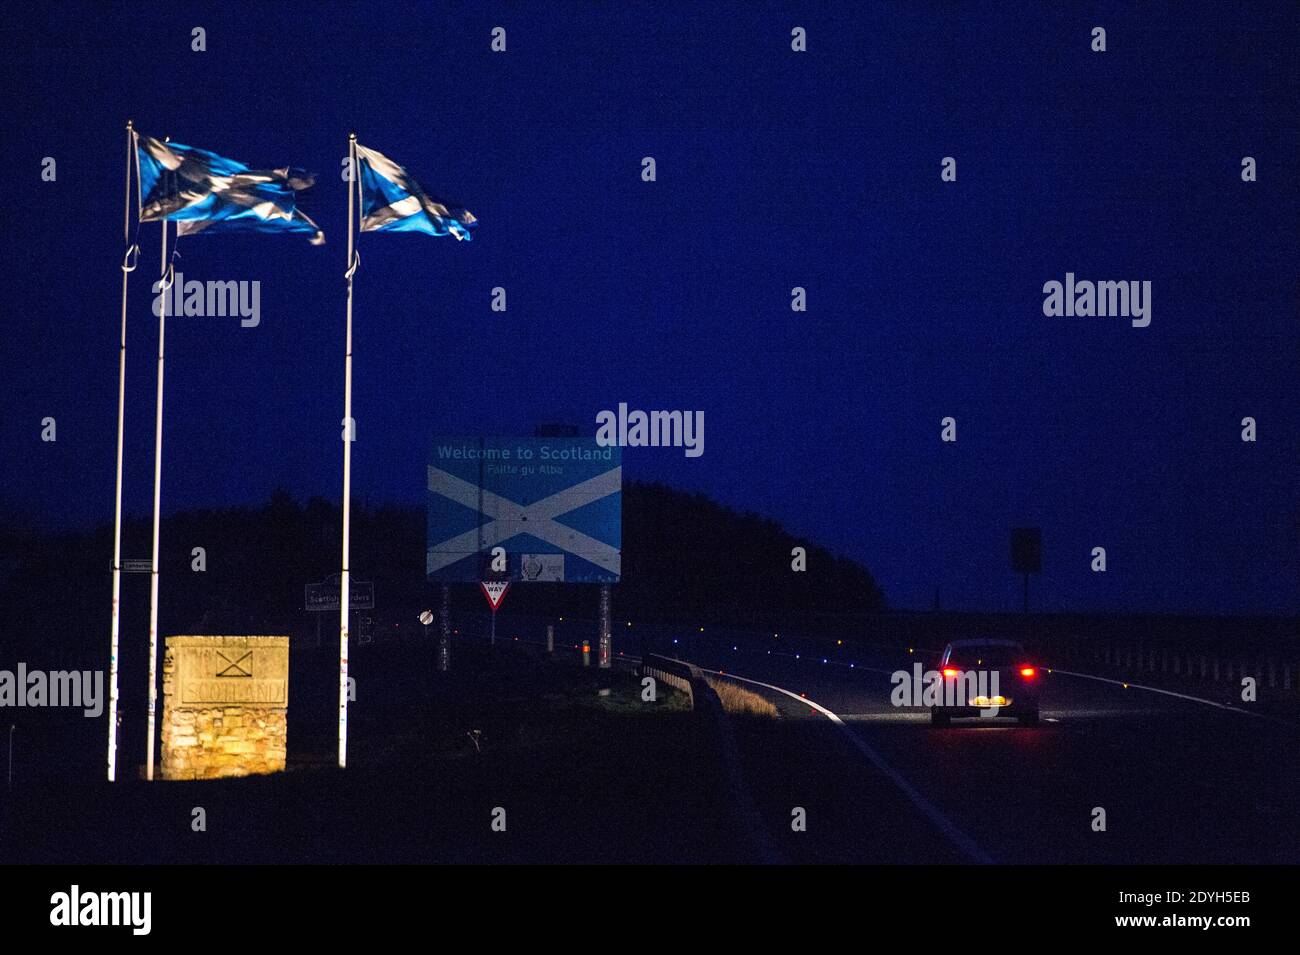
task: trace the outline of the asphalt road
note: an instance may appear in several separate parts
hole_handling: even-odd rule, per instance
[[[794,861],[1068,863],[1072,864],[1213,863],[1295,863],[1300,860],[1300,724],[1293,720],[1248,715],[1173,696],[1056,673],[1043,674],[1042,724],[1032,728],[1001,720],[932,727],[926,712],[891,706],[889,672],[910,667],[913,657],[881,651],[857,655],[851,669],[844,660],[824,664],[819,656],[698,640],[683,656],[704,667],[779,686],[813,701],[838,716],[843,727],[803,701],[751,683],[749,687],[774,702],[785,716],[779,745],[758,731],[739,733],[750,784],[765,822],[782,850]],[[792,831],[791,812],[802,803],[808,811],[805,832]],[[1096,807],[1105,810],[1106,831],[1093,830]],[[791,751],[797,746],[818,751],[810,760]]]

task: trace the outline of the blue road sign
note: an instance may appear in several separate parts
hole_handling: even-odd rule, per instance
[[[604,583],[618,582],[621,571],[621,456],[619,447],[601,447],[591,438],[471,438],[440,439],[432,445],[427,473],[428,500],[427,577],[435,582],[475,582],[494,578],[518,581]],[[493,571],[493,548],[505,549],[506,572]]]

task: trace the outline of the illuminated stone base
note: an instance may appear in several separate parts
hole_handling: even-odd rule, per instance
[[[163,668],[162,756],[161,769],[164,780],[207,779],[283,771],[286,759],[289,638],[285,636],[168,636]]]

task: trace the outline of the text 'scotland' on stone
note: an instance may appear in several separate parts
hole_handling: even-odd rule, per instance
[[[284,636],[168,636],[163,667],[162,775],[166,779],[203,779],[283,771],[285,765],[287,728],[289,638]]]

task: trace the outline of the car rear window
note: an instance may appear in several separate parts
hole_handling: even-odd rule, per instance
[[[966,647],[954,648],[948,663],[968,666],[1004,666],[1015,665],[1023,662],[1024,651],[1016,647],[998,646],[989,646],[985,647]]]

